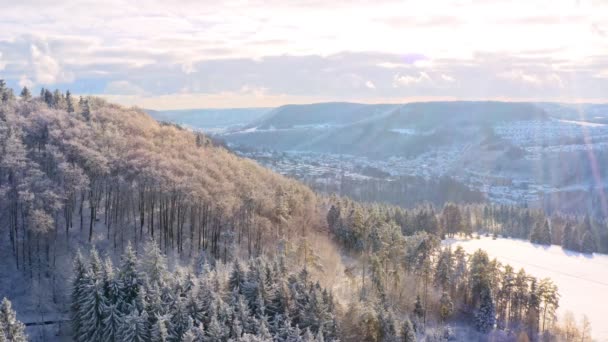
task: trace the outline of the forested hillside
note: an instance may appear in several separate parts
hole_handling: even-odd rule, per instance
[[[203,136],[173,125],[159,124],[139,109],[121,107],[93,97],[75,99],[69,92],[43,90],[35,97],[25,87],[18,98],[2,85],[0,113],[0,196],[1,243],[0,292],[10,298],[28,323],[68,321],[69,329],[32,334],[31,339],[47,341],[56,335],[79,341],[374,341],[521,340],[560,337],[564,333],[554,313],[559,304],[559,291],[548,278],[540,280],[492,260],[481,250],[471,256],[440,246],[443,235],[470,234],[472,221],[495,225],[494,232],[505,225],[495,217],[481,222],[481,211],[465,211],[449,203],[440,214],[427,206],[407,211],[394,206],[365,205],[346,199],[320,197],[304,186],[236,156]],[[12,319],[0,327],[23,328]],[[10,336],[0,330],[0,338]]]

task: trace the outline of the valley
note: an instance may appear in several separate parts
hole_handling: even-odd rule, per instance
[[[578,109],[568,105],[552,104],[485,102],[457,102],[453,103],[424,103],[399,105],[364,105],[337,103],[280,107],[253,121],[240,123],[242,128],[230,129],[216,135],[241,155],[256,160],[282,174],[309,181],[332,183],[344,176],[355,179],[368,177],[389,180],[402,176],[421,177],[427,179],[447,176],[464,184],[473,190],[481,192],[493,203],[539,207],[549,212],[564,211],[576,214],[584,213],[602,195],[606,174],[603,168],[597,166],[607,161],[608,127],[603,122],[608,115],[607,106],[582,106]],[[590,192],[586,202],[570,203],[560,202],[560,198],[569,195],[577,196],[580,191]],[[371,174],[359,171],[373,169],[378,171]],[[595,210],[594,215],[606,215],[599,210]]]

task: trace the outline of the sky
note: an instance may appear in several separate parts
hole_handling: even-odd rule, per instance
[[[457,100],[555,101],[564,102],[608,102],[608,0],[435,0],[417,1],[369,0],[274,0],[230,1],[184,0],[168,1],[118,0],[92,1],[0,0],[0,75],[10,86],[70,90],[76,94],[99,95],[119,103],[153,109],[272,107],[290,103],[307,103],[331,101],[350,101],[368,103],[400,103],[416,101]]]

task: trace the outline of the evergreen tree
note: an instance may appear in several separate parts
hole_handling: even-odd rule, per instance
[[[78,251],[73,264],[73,274],[71,300],[71,309],[72,327],[73,335],[77,340],[81,334],[81,316],[80,318],[81,309],[79,304],[82,299],[82,291],[85,284],[85,278],[87,271],[85,263],[80,251]]]
[[[12,305],[10,301],[5,297],[0,304],[0,336],[5,337],[5,340],[9,342],[26,342],[27,338],[25,332],[25,325],[18,320],[17,320],[15,311],[12,309]]]
[[[595,235],[589,230],[585,232],[584,232],[582,236],[581,243],[581,252],[586,253],[593,253],[597,251],[597,246],[596,241],[593,235]]]
[[[549,225],[548,220],[544,220],[544,222],[539,222],[535,225],[533,229],[530,237],[530,241],[534,243],[546,245],[550,245],[552,241],[551,236],[551,231]]]
[[[144,248],[144,255],[141,261],[141,272],[146,275],[150,284],[159,288],[163,288],[166,280],[167,270],[166,258],[160,250],[157,244],[153,241],[149,241]]]
[[[401,332],[401,342],[415,342],[417,341],[416,334],[414,330],[413,326],[409,318],[406,318],[403,324]]]
[[[151,342],[167,342],[169,337],[167,326],[167,321],[166,317],[162,316],[158,317],[157,317],[156,321],[153,326],[151,330]]]
[[[135,308],[133,311],[124,317],[124,321],[119,332],[119,338],[121,342],[145,342],[150,340],[150,331],[148,328],[148,317],[146,312],[138,313]]]
[[[91,111],[90,104],[88,100],[84,100],[84,101],[81,107],[81,114],[85,121],[90,121],[91,117]]]
[[[379,318],[381,338],[380,341],[385,342],[395,342],[398,340],[397,331],[397,325],[393,313],[389,310],[380,309]]]
[[[53,93],[47,89],[44,89],[43,99],[47,105],[48,106],[52,108],[55,104],[54,105],[54,100]]]
[[[205,341],[214,342],[218,342],[223,340],[223,338],[224,334],[223,329],[218,320],[216,316],[213,316],[207,328],[205,336]]]
[[[495,306],[492,297],[490,288],[483,288],[480,298],[480,304],[479,308],[475,314],[475,325],[477,330],[483,333],[487,333],[491,331],[494,327],[496,318],[495,311]]]
[[[135,300],[139,291],[140,283],[137,267],[138,260],[132,247],[129,241],[121,260],[121,264],[120,264],[118,277],[121,285],[121,293],[122,293],[124,302],[129,303]]]
[[[448,292],[444,291],[440,299],[439,306],[441,320],[444,321],[450,316],[451,316],[454,310],[454,305]]]
[[[21,97],[23,101],[27,101],[31,100],[32,96],[31,92],[30,91],[27,87],[24,86],[20,94],[20,98]]]
[[[424,314],[424,310],[422,304],[421,299],[419,295],[417,295],[415,303],[414,311],[413,312],[415,316],[418,320],[421,320],[423,318]]]
[[[102,341],[109,342],[119,341],[118,337],[121,327],[123,323],[123,317],[116,304],[111,304],[104,307],[103,311],[104,313],[103,324],[102,337]]]
[[[245,273],[239,261],[238,260],[234,262],[231,274],[228,281],[229,289],[232,291],[238,291],[238,293],[242,293],[246,279]]]
[[[575,251],[581,250],[576,237],[576,233],[571,224],[567,223],[565,227],[564,227],[562,243],[562,247],[565,249]]]
[[[72,113],[75,111],[73,101],[71,94],[71,93],[68,89],[66,92],[65,98],[67,110],[68,113]]]
[[[92,274],[87,274],[87,275],[80,290],[80,299],[78,303],[79,310],[80,324],[79,335],[76,337],[81,341],[98,341],[102,340],[102,330],[104,326],[104,309],[107,304],[104,295],[103,285],[100,280],[96,280]]]

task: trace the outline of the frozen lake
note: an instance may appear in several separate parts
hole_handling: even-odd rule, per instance
[[[469,254],[481,248],[487,252],[491,258],[497,258],[502,264],[510,264],[516,271],[523,267],[530,274],[538,278],[550,277],[558,287],[561,295],[558,317],[568,310],[574,313],[579,324],[583,314],[587,315],[591,323],[593,337],[599,341],[608,341],[608,326],[607,322],[608,312],[608,261],[608,255],[598,254],[587,254],[565,251],[559,246],[543,246],[533,244],[527,241],[501,238],[494,240],[488,237],[481,237],[481,239],[472,239],[468,240],[454,239],[445,240],[444,243],[454,246],[461,245]]]

